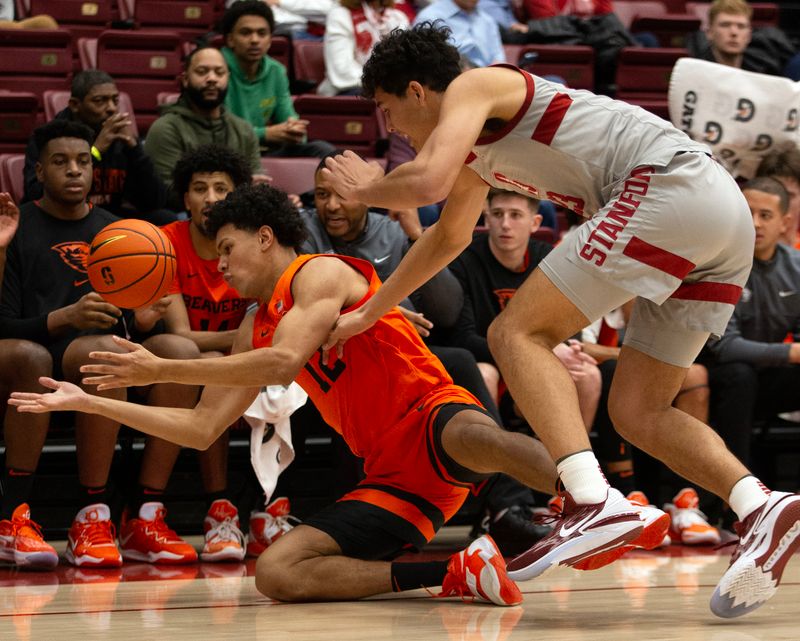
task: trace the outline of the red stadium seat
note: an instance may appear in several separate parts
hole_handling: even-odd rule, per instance
[[[168,32],[141,31],[105,31],[98,38],[97,67],[107,72],[115,79],[117,87],[130,95],[136,116],[138,128],[143,135],[158,116],[158,93],[173,92],[178,88],[177,79],[182,69],[182,54],[181,41],[177,34]]]
[[[261,159],[262,168],[266,174],[272,177],[272,186],[281,189],[287,193],[300,194],[314,189],[314,178],[316,169],[320,161],[320,158],[304,157],[291,158],[287,157],[267,157]]]
[[[97,38],[79,38],[77,41],[77,45],[80,67],[82,70],[95,69],[97,68]]]
[[[71,34],[65,30],[37,30],[9,29],[0,31],[0,87],[10,90],[30,92],[40,97],[48,89],[69,89],[72,65]]]
[[[591,47],[585,46],[550,45],[523,45],[519,51],[517,60],[508,60],[516,65],[525,54],[531,52],[537,54],[535,60],[525,66],[525,69],[539,76],[550,75],[558,75],[565,79],[567,86],[572,88],[594,90],[594,51]]]
[[[2,190],[8,192],[11,196],[15,203],[19,204],[24,194],[24,179],[23,172],[25,160],[25,156],[22,152],[18,154],[6,154],[0,155],[0,183]]]
[[[43,98],[45,118],[48,121],[53,119],[55,115],[67,107],[70,96],[70,91],[59,91],[45,91]],[[133,115],[133,132],[135,136],[139,135],[132,103],[129,95],[124,92],[120,92],[119,103],[119,111],[122,113],[128,113]]]
[[[617,91],[616,98],[642,107],[668,120],[668,107],[667,96],[670,78],[675,62],[680,58],[689,55],[685,49],[675,48],[648,48],[626,47],[620,53],[616,77],[617,83]]]
[[[645,14],[653,16],[668,14],[667,5],[663,2],[659,0],[616,0],[614,3],[614,12],[625,26],[629,28],[637,16],[641,14]]]
[[[550,227],[546,227],[542,226],[531,234],[533,238],[546,243],[553,245],[555,244],[558,238],[558,233],[554,229]]]
[[[306,94],[295,97],[294,106],[300,117],[309,120],[308,138],[328,141],[338,147],[351,149],[364,155],[373,157],[382,155],[379,142],[385,135],[374,101],[355,97],[342,96],[336,97],[326,97],[310,94]]]
[[[183,39],[190,40],[207,33],[212,29],[217,18],[217,0],[130,0],[120,2],[120,13],[123,18],[132,19],[139,28],[154,30],[159,29],[166,29],[177,31]]]
[[[37,115],[39,108],[39,101],[36,95],[28,92],[0,92],[0,153],[12,153],[24,150],[31,134],[37,123]]]
[[[29,15],[49,15],[55,19],[61,28],[67,29],[73,34],[73,38],[86,37],[96,37],[104,30],[110,27],[113,19],[112,2],[108,0],[28,0],[29,6]]]
[[[322,42],[307,40],[294,40],[293,47],[294,77],[296,81],[305,83],[309,91],[314,90],[325,77],[324,47]]]
[[[170,104],[174,104],[180,96],[180,92],[160,92],[157,97],[157,102],[159,106]]]

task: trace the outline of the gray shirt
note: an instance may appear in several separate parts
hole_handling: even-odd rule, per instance
[[[719,362],[747,362],[759,367],[771,367],[788,365],[790,345],[782,341],[791,333],[795,341],[800,339],[800,252],[784,245],[778,245],[774,257],[768,261],[754,260],[752,271],[724,334],[720,340],[709,344],[709,349]]]
[[[329,237],[316,211],[312,209],[300,211],[309,234],[301,249],[306,253],[332,253],[364,259],[372,264],[381,280],[385,281],[394,271],[412,244],[399,223],[380,213],[368,211],[366,228],[354,241],[345,241]],[[443,327],[452,326],[457,319],[463,302],[463,293],[459,283],[446,267],[403,302],[403,306],[423,313],[434,325]]]

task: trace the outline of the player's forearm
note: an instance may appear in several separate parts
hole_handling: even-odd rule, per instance
[[[89,407],[83,411],[87,413],[98,414],[119,422],[149,435],[160,438],[182,446],[204,450],[214,441],[225,426],[218,427],[210,417],[199,417],[195,409],[146,406],[98,396],[89,395]]]
[[[365,203],[371,206],[392,209],[400,209],[415,208],[436,203],[447,197],[449,186],[430,172],[418,158],[401,165],[382,178],[359,189],[354,200]]]
[[[157,372],[152,382],[170,382],[197,385],[211,385],[223,387],[258,387],[270,385],[287,385],[292,382],[302,366],[289,354],[273,348],[263,348],[218,358],[182,360],[176,359],[159,359]]]

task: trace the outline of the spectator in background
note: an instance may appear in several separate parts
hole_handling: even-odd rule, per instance
[[[0,29],[58,29],[58,23],[49,15],[42,15],[32,16],[19,20],[15,20],[15,4],[14,0],[0,0]]]
[[[788,193],[788,205],[786,230],[781,234],[780,241],[800,250],[800,149],[796,146],[783,151],[773,151],[764,156],[757,169],[756,177],[772,177],[782,184]]]
[[[406,29],[410,24],[407,15],[394,7],[394,0],[341,0],[340,4],[331,10],[327,17],[324,40],[325,78],[319,86],[316,92],[322,95],[356,95],[360,93],[361,71],[375,44],[385,35],[396,28]]]
[[[169,358],[192,358],[193,344],[178,336],[156,335],[164,303],[136,310],[122,310],[104,301],[91,287],[85,272],[90,240],[106,225],[118,219],[110,213],[85,201],[92,182],[92,130],[82,123],[57,119],[34,131],[40,155],[36,170],[43,187],[42,199],[22,205],[19,228],[9,246],[0,301],[0,337],[4,338],[0,356],[6,363],[1,369],[26,367],[28,376],[52,374],[82,385],[80,367],[87,362],[90,351],[120,351],[109,335],[131,335]],[[166,526],[164,505],[157,499],[165,485],[156,487],[150,474],[160,468],[160,462],[146,445],[137,494],[132,500],[133,515],[120,530],[121,553],[115,542],[109,505],[113,496],[109,475],[120,424],[95,415],[82,415],[75,418],[75,432],[80,509],[69,531],[66,558],[75,566],[118,567],[124,558],[187,562],[196,560],[196,551]],[[42,549],[42,555],[28,559],[24,548],[31,542],[30,510],[26,507],[49,423],[12,420],[5,424],[6,461],[0,529],[0,555],[21,565],[55,565],[58,558]],[[197,397],[196,387],[156,384],[143,392],[146,401],[189,407]],[[91,394],[125,400],[126,390],[99,392],[93,387],[84,386]],[[35,377],[25,384],[39,386]]]
[[[265,155],[276,156],[308,156],[323,157],[335,149],[325,141],[307,141],[307,131],[308,121],[299,119],[293,106],[286,69],[278,62],[267,55],[271,42],[275,24],[272,12],[267,4],[260,0],[240,0],[225,11],[220,23],[226,46],[221,49],[230,70],[229,90],[225,98],[225,104],[229,110],[252,125],[260,144],[265,147]]]
[[[264,0],[272,11],[275,21],[274,35],[285,35],[294,39],[310,39],[317,40],[321,39],[324,28],[325,21],[329,11],[336,5],[334,0]],[[229,1],[227,7],[234,3]]]
[[[119,112],[119,92],[111,76],[101,70],[88,70],[77,73],[73,79],[68,106],[56,115],[54,120],[80,122],[90,127],[96,133],[92,149],[93,179],[89,200],[118,216],[142,218],[156,224],[165,224],[175,219],[173,214],[164,210],[166,199],[166,188],[156,173],[153,163],[132,131],[132,114]],[[22,202],[37,200],[43,196],[43,184],[37,179],[36,168],[40,155],[35,136],[31,136],[27,147],[24,171],[25,193]]]
[[[478,0],[438,0],[418,13],[413,25],[440,20],[451,29],[451,41],[462,55],[466,57],[473,66],[482,67],[507,61],[502,45],[499,27],[492,17],[478,6]]]
[[[154,163],[158,175],[165,184],[171,183],[173,169],[180,158],[188,151],[204,144],[219,144],[239,152],[247,159],[255,180],[266,180],[261,167],[258,140],[250,124],[226,110],[223,104],[228,89],[229,71],[222,53],[214,47],[204,46],[193,50],[186,58],[181,79],[182,92],[177,102],[163,107],[161,116],[151,125],[145,143],[145,150]],[[169,205],[176,211],[181,211],[183,204],[183,195],[172,190],[169,196]]]
[[[705,33],[696,33],[686,41],[691,56],[744,70],[775,75],[786,75],[796,80],[800,79],[795,76],[800,65],[800,54],[782,31],[772,26],[753,31],[751,21],[753,10],[746,0],[714,0],[711,4],[708,16],[708,25]]]
[[[513,399],[503,399],[500,375],[488,346],[486,337],[489,326],[552,247],[530,236],[540,227],[541,217],[537,212],[538,203],[536,199],[512,192],[492,190],[489,195],[486,222],[488,233],[479,235],[472,243],[450,266],[464,291],[464,302],[458,321],[450,333],[454,344],[468,349],[475,357],[490,391],[499,401],[504,422],[508,424],[513,418]],[[587,431],[591,428],[597,409],[601,386],[601,376],[595,360],[584,352],[580,341],[570,341],[570,345],[560,344],[553,350],[569,372],[577,388],[581,412]]]
[[[721,339],[708,345],[712,358],[708,365],[711,390],[710,420],[730,450],[746,465],[751,464],[750,447],[754,420],[800,409],[800,341],[800,292],[800,252],[781,243],[780,239],[790,221],[787,214],[789,197],[782,184],[773,178],[761,177],[750,181],[741,188],[750,207],[756,232],[753,267],[741,297]],[[729,527],[732,520],[729,515],[722,523]],[[719,516],[708,507],[711,516]],[[717,510],[721,509],[721,502],[716,502]],[[794,342],[786,342],[787,336]]]
[[[479,5],[481,9],[492,17],[499,27],[502,42],[514,43],[519,41],[518,34],[525,34],[528,30],[528,25],[519,19],[523,14],[521,0],[479,0]]]

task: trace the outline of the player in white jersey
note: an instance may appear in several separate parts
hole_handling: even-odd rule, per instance
[[[591,219],[546,257],[491,326],[488,341],[513,397],[557,463],[565,501],[562,523],[547,537],[509,564],[513,578],[529,579],[558,564],[589,570],[609,563],[634,546],[650,547],[661,518],[657,510],[642,513],[605,482],[583,427],[574,386],[550,349],[605,313],[635,298],[608,405],[617,430],[630,442],[665,462],[676,472],[727,500],[741,520],[740,543],[710,602],[714,613],[729,618],[753,611],[773,595],[792,552],[800,545],[800,495],[768,491],[728,450],[712,429],[671,406],[688,368],[710,334],[722,334],[750,270],[754,233],[746,202],[731,178],[701,146],[667,123],[638,108],[587,92],[571,90],[510,67],[490,67],[459,73],[457,52],[447,41],[448,31],[425,24],[388,36],[377,45],[364,68],[362,87],[384,113],[389,129],[408,136],[419,155],[388,174],[350,153],[328,160],[327,178],[342,197],[386,208],[415,207],[448,199],[439,221],[425,232],[377,294],[357,310],[341,316],[325,347],[347,348],[342,342],[365,329],[459,254],[468,244],[490,185],[555,201]]]

